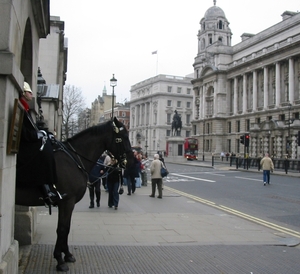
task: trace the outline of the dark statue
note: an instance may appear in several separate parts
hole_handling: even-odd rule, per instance
[[[172,128],[172,136],[180,136],[181,129],[182,127],[182,123],[180,115],[177,112],[177,110],[174,110],[175,114],[173,115]]]

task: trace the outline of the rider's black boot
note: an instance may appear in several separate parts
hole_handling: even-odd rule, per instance
[[[51,190],[49,185],[48,184],[44,184],[43,186],[44,196],[44,200],[47,205],[57,205],[57,202],[63,199],[66,195],[66,194],[61,195],[56,189],[54,185],[53,187],[53,191]]]

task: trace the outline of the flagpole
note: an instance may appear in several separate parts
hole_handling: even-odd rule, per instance
[[[155,54],[156,54],[157,58],[156,63],[156,75],[158,75],[158,51],[156,51],[158,50],[152,52],[152,55]]]
[[[157,56],[156,67],[156,75],[158,75],[158,51],[156,55]]]

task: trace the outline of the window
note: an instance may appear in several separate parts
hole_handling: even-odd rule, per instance
[[[187,114],[186,117],[186,124],[190,124],[190,119],[191,115],[189,114]]]
[[[187,108],[191,108],[191,102],[186,102],[186,106]]]
[[[212,43],[212,34],[210,34],[208,35],[209,41],[210,46]]]
[[[248,131],[249,133],[250,129],[250,119],[246,119],[246,127],[245,131]]]
[[[186,135],[184,136],[189,137],[190,137],[191,133],[190,131],[186,131]]]
[[[172,86],[168,86],[168,92],[171,93],[172,91]]]
[[[187,88],[187,94],[191,94],[191,89],[189,88]]]
[[[193,125],[193,135],[196,135],[197,129],[196,125]]]
[[[240,132],[240,121],[236,121],[236,129],[237,127],[236,131],[239,132]]]
[[[181,93],[182,88],[181,87],[177,87],[177,93]]]
[[[180,108],[181,106],[181,101],[177,101],[177,107]]]
[[[172,100],[167,100],[167,105],[168,107],[172,106]]]
[[[231,133],[231,122],[228,122],[228,133]]]
[[[166,136],[171,136],[171,130],[167,130],[166,132]]]
[[[268,116],[267,118],[269,122],[270,121],[272,120],[272,116]]]
[[[279,120],[281,121],[285,121],[285,114],[281,114],[280,116],[279,114]]]
[[[126,117],[126,113],[124,112],[122,112],[122,117]]]
[[[223,29],[223,23],[220,19],[219,21],[218,28],[221,29]]]
[[[171,122],[171,114],[168,113],[167,116],[167,123],[170,124]]]

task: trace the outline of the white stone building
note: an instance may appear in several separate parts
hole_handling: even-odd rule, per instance
[[[191,134],[191,124],[193,107],[192,105],[193,97],[191,77],[183,77],[164,75],[157,75],[157,76],[147,79],[132,86],[130,91],[131,95],[130,104],[130,140],[133,146],[140,146],[144,151],[151,155],[158,151],[165,152],[166,148],[167,139],[172,135],[171,130],[171,124],[175,109],[181,117],[182,125],[180,137],[189,137]]]
[[[13,121],[14,103],[19,97],[23,90],[24,84],[24,78],[30,84],[35,98],[37,91],[37,78],[38,64],[39,42],[41,38],[46,38],[50,30],[50,26],[49,1],[45,0],[38,1],[20,0],[0,1],[0,32],[1,36],[0,43],[0,88],[1,92],[0,115],[0,153],[1,157],[0,166],[0,207],[1,211],[0,228],[0,273],[18,273],[19,253],[19,244],[15,237],[15,233],[17,229],[15,225],[15,220],[17,212],[15,216],[15,191],[16,157],[17,145],[12,146],[7,144],[15,143],[9,133]],[[15,130],[16,135],[20,128],[16,125]],[[24,220],[23,227],[28,224]]]
[[[193,136],[199,139],[199,154],[208,155],[225,151],[244,154],[244,146],[240,144],[240,136],[246,133],[250,133],[250,145],[248,153],[253,157],[257,157],[266,152],[280,159],[288,153],[292,159],[299,158],[299,148],[297,144],[297,134],[300,129],[299,113],[300,109],[300,13],[285,11],[282,15],[282,21],[255,35],[246,33],[242,35],[242,41],[235,46],[231,46],[231,32],[228,21],[223,10],[215,5],[208,9],[200,22],[200,29],[198,33],[198,52],[194,62],[194,76],[193,85],[195,110],[193,120]]]

